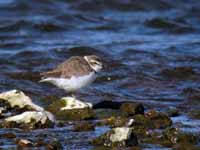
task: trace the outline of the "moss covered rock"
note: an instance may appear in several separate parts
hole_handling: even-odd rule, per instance
[[[114,128],[110,131],[107,132],[99,137],[93,139],[91,143],[94,145],[99,145],[113,147],[123,147],[136,146],[138,143],[137,138],[134,134],[132,129],[127,127],[117,127],[119,128]]]
[[[119,110],[109,109],[96,109],[94,110],[95,116],[97,119],[104,119],[114,117],[122,116],[121,112]]]
[[[98,121],[96,125],[99,126],[104,126],[117,127],[121,127],[126,126],[130,119],[129,118],[119,117],[112,117]]]
[[[120,110],[123,114],[123,115],[128,117],[131,116],[138,114],[144,114],[144,108],[142,104],[134,103],[123,103],[120,108]]]
[[[163,129],[172,125],[172,121],[168,116],[167,114],[160,112],[158,112],[154,110],[152,110],[148,111],[145,115],[148,119],[150,119],[155,128]]]
[[[95,128],[94,124],[88,122],[84,122],[82,123],[76,124],[74,127],[74,131],[76,132],[89,131],[94,131],[95,129]]]
[[[185,133],[181,131],[177,128],[169,128],[163,132],[163,137],[167,139],[173,144],[182,143],[197,144],[199,140],[199,138],[198,137],[194,135],[189,133]]]
[[[56,101],[48,106],[46,109],[54,114],[58,120],[82,120],[94,118],[95,115],[94,114],[93,110],[91,109],[92,105],[88,103],[85,103],[75,99],[76,98],[70,97],[65,97],[58,101]]]
[[[53,127],[55,121],[53,115],[51,113],[43,111],[43,112],[32,111],[28,111],[23,113],[22,114],[6,118],[1,124],[2,127],[9,128],[18,128],[31,129],[46,128]]]

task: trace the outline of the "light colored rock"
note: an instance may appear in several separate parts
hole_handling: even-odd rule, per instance
[[[40,123],[44,124],[48,121],[51,121],[52,123],[55,122],[54,116],[49,112],[45,111],[37,112],[39,111],[29,111],[25,112],[21,114],[15,116],[9,117],[4,120],[7,122],[16,122],[18,124],[26,124],[31,123],[34,119],[35,124],[36,123],[42,122]]]
[[[75,99],[77,98],[71,97],[64,97],[60,100],[65,102],[65,107],[60,108],[60,110],[64,110],[77,109],[92,108],[92,104],[90,103],[83,102],[79,100]]]
[[[94,145],[102,145],[112,147],[130,147],[138,145],[138,141],[137,138],[133,132],[132,128],[124,127],[118,127],[116,128],[111,129],[113,130],[108,131],[102,135],[92,140],[91,143]]]
[[[10,91],[4,92],[0,94],[0,99],[2,99],[8,102],[12,108],[13,107],[18,106],[19,108],[23,108],[28,106],[31,109],[37,111],[41,111],[45,110],[41,107],[33,103],[32,100],[21,91],[16,90],[12,90]]]
[[[17,141],[17,145],[21,147],[33,146],[33,143],[30,141],[26,139],[19,139],[21,140]]]
[[[110,141],[115,142],[119,142],[129,139],[130,136],[132,132],[132,129],[127,127],[117,127],[119,128],[114,128],[113,130],[113,134],[110,135]]]

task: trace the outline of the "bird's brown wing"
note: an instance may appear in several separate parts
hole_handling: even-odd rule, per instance
[[[79,76],[88,74],[88,72],[92,71],[92,70],[86,60],[82,57],[75,56],[73,57],[72,57],[66,61],[65,61],[56,67],[54,70],[46,72],[41,74],[44,77],[42,78],[52,77],[67,78],[71,78],[73,76]]]

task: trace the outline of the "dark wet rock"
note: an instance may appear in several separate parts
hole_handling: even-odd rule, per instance
[[[144,108],[142,104],[134,103],[123,103],[120,107],[120,111],[124,114],[122,115],[129,117],[127,116],[132,116],[138,114],[144,114]]]
[[[58,120],[82,120],[94,118],[94,114],[91,108],[92,107],[90,103],[88,103],[82,102],[73,98],[69,97],[65,98],[61,98],[63,99],[56,101],[48,106],[46,109],[54,114]]]
[[[106,109],[104,108],[113,109],[119,109],[123,103],[124,102],[120,102],[108,101],[102,101],[98,103],[93,106],[94,109]]]
[[[51,113],[47,112],[44,112],[28,111],[21,114],[15,116],[9,117],[3,120],[2,124],[1,122],[1,127],[8,128],[16,128],[31,129],[46,128],[50,128],[54,126],[54,121],[55,123],[54,117]]]
[[[95,117],[93,111],[90,109],[84,108],[86,109],[80,109],[66,110],[58,111],[55,115],[58,120],[86,120],[91,119]]]
[[[164,128],[168,127],[172,125],[172,121],[165,113],[154,111],[156,110],[151,110],[149,111],[144,115],[148,117],[148,119],[150,119],[153,124],[155,128],[160,128],[158,129],[163,128]]]
[[[105,119],[101,120],[95,124],[98,126],[104,126],[107,125],[105,126],[117,127],[121,127],[125,126],[129,123],[130,119],[122,117],[112,117]]]
[[[152,132],[149,132],[148,136],[147,136],[143,138],[139,138],[141,139],[141,143],[157,144],[161,145],[165,147],[170,147],[172,146],[171,142],[167,139],[163,137],[161,132],[158,132],[154,130],[150,131]]]
[[[8,132],[9,133],[5,133],[1,135],[0,136],[0,137],[5,138],[16,138],[16,135],[14,133]]]
[[[76,132],[89,131],[94,131],[95,129],[95,128],[94,124],[88,122],[85,122],[77,124],[74,126],[74,130],[72,130]]]
[[[148,137],[150,133],[148,132],[150,132],[148,128],[144,126],[140,125],[136,126],[133,126],[132,129],[136,136],[140,138]]]
[[[194,75],[195,75],[195,71],[190,67],[175,67],[177,68],[170,69],[166,69],[161,72],[162,75],[168,78],[183,79],[188,78]]]
[[[132,126],[141,126],[145,127],[149,129],[162,129],[168,127],[172,125],[172,121],[171,120],[166,114],[152,110],[152,111],[147,112],[145,115],[138,114],[132,117],[133,118],[133,122]]]
[[[142,104],[131,102],[122,101],[124,102],[107,101],[102,101],[98,103],[93,106],[94,109],[120,109],[122,113],[123,111],[125,115],[141,114],[145,113],[144,112],[144,108]]]
[[[24,147],[33,147],[34,144],[29,140],[25,139],[17,139],[16,142],[18,149],[22,149]]]
[[[133,122],[132,126],[143,126],[147,128],[151,129],[155,128],[155,126],[153,122],[152,123],[151,119],[144,115],[139,114],[134,116],[133,117],[134,122]]]
[[[166,114],[170,117],[176,117],[180,115],[179,111],[175,108],[169,108],[169,110],[167,110]]]
[[[119,110],[111,109],[96,109],[94,110],[95,116],[97,119],[104,119],[112,117],[115,117],[122,116],[122,114]]]
[[[49,144],[47,144],[46,149],[47,150],[59,150],[63,148],[60,142],[56,139],[54,140],[49,142]]]
[[[137,137],[134,134],[132,129],[130,128],[124,127],[120,127],[118,128],[114,128],[110,131],[109,131],[102,135],[94,139],[93,139],[91,143],[94,145],[102,145],[112,147],[125,147],[136,146],[138,143]]]
[[[200,139],[196,136],[190,133],[185,133],[181,131],[179,130],[181,129],[175,128],[169,128],[163,132],[163,137],[167,139],[173,144],[182,143],[197,144],[199,140]]]
[[[200,148],[200,146],[194,145],[187,143],[180,143],[182,144],[177,144],[172,147],[173,149],[174,150],[199,150]]]

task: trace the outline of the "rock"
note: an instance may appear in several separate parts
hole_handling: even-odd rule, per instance
[[[37,140],[34,144],[34,146],[38,147],[45,146],[48,144],[46,143],[45,143],[43,138],[41,138],[37,139]]]
[[[119,109],[120,107],[124,102],[120,102],[108,101],[102,101],[98,103],[93,106],[94,109],[106,109],[104,108],[113,109]]]
[[[53,127],[54,123],[55,122],[54,117],[51,113],[43,111],[43,112],[32,111],[28,111],[21,114],[15,116],[9,117],[5,119],[2,126],[8,128],[26,128],[31,129],[44,128]]]
[[[170,109],[166,111],[168,112],[166,112],[169,117],[176,117],[180,115],[179,111],[175,108],[168,108]]]
[[[76,98],[69,97],[65,97],[60,100],[53,103],[46,108],[49,111],[55,114],[55,115],[58,120],[83,120],[87,119],[94,118],[94,114],[91,108],[93,106],[89,103],[85,103],[75,99]]]
[[[62,107],[61,110],[65,110],[78,109],[92,108],[92,104],[90,103],[83,102],[74,98],[75,97],[65,97],[61,99],[61,100],[65,102],[65,107]]]
[[[0,137],[7,138],[16,138],[16,135],[14,133],[8,132],[10,133],[5,133],[1,135],[0,136]]]
[[[200,148],[200,146],[198,146],[186,143],[183,144],[182,142],[181,144],[177,144],[173,146],[173,150],[199,150]]]
[[[185,133],[181,131],[177,128],[169,128],[163,132],[163,137],[167,139],[173,144],[181,143],[196,144],[198,143],[199,139],[198,137],[194,135],[189,133]]]
[[[127,127],[117,127],[119,128],[114,128],[110,131],[107,132],[99,137],[95,138],[91,143],[94,145],[101,145],[113,147],[123,147],[136,146],[138,143],[137,138],[134,134],[132,129]]]
[[[45,110],[41,107],[33,103],[32,100],[21,91],[16,90],[12,90],[10,91],[4,92],[0,94],[0,103],[1,107],[3,107],[5,109],[13,110],[15,109],[21,112],[28,111],[41,111]]]
[[[74,131],[76,132],[89,131],[94,131],[95,129],[95,128],[94,124],[86,122],[82,123],[80,123],[75,125],[74,127]]]
[[[156,110],[152,110],[148,111],[145,115],[149,118],[147,119],[150,119],[153,124],[155,128],[160,129],[162,129],[168,127],[172,125],[172,121],[165,113],[154,111]]]
[[[138,114],[144,114],[144,108],[142,104],[134,103],[123,103],[120,107],[120,111],[124,114],[122,115],[129,117],[127,116],[132,116]]]
[[[95,124],[98,126],[105,126],[116,127],[120,127],[125,126],[129,123],[129,119],[128,118],[120,117],[112,117],[105,119],[101,120]]]
[[[111,109],[96,109],[94,110],[95,116],[97,119],[104,119],[114,117],[122,116],[121,112],[119,110]]]
[[[87,108],[88,109],[81,109],[65,110],[59,111],[55,114],[57,119],[60,120],[65,120],[69,121],[69,120],[73,121],[73,120],[75,121],[80,120],[78,121],[82,120],[86,120],[95,118],[94,117],[94,114],[92,110]]]
[[[34,144],[30,141],[26,139],[18,139],[16,142],[16,143],[18,147],[18,149],[22,149],[24,147],[32,147],[33,145]]]
[[[58,150],[62,149],[62,146],[60,142],[56,139],[50,142],[49,143],[48,145],[47,143],[46,150]]]

